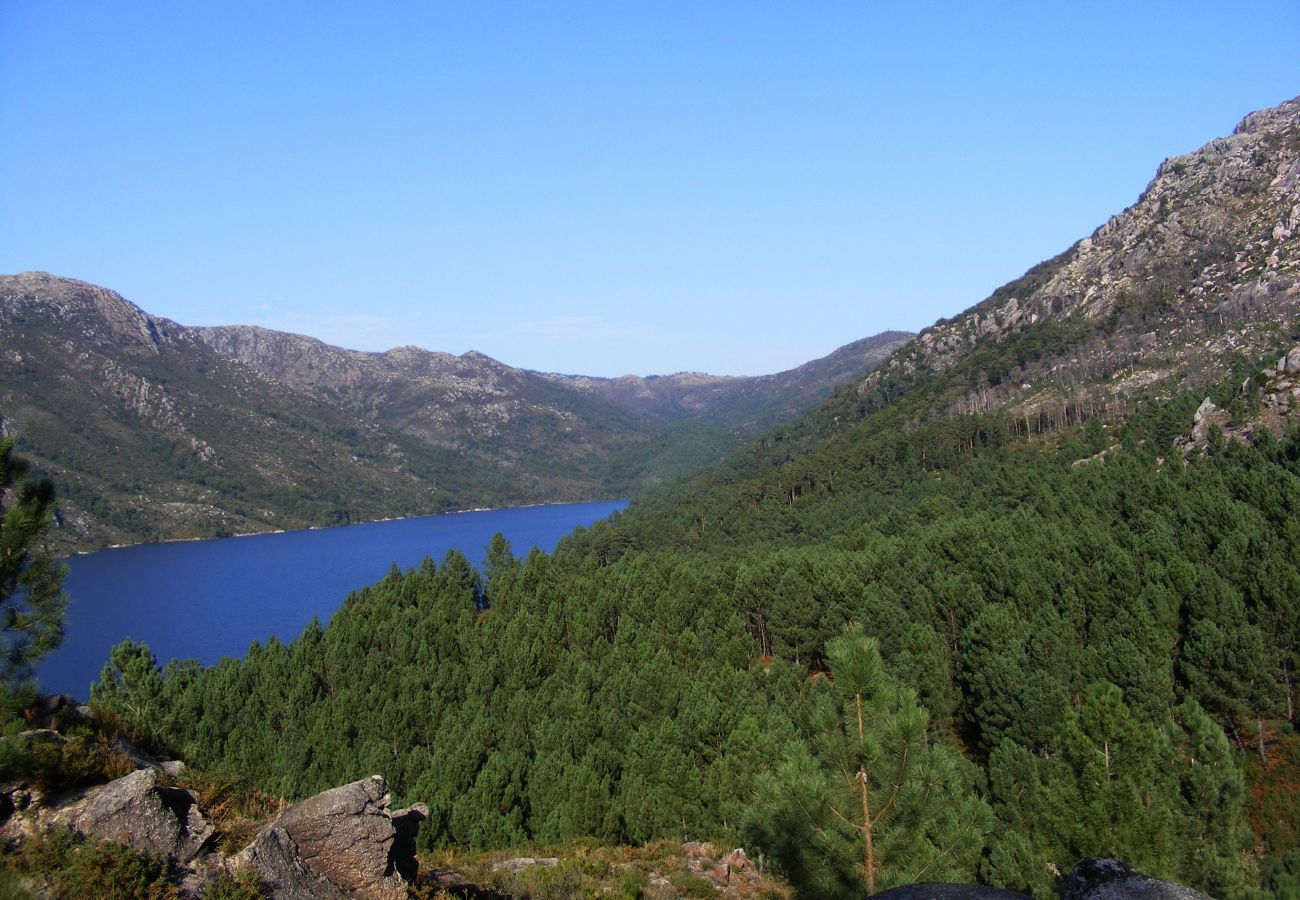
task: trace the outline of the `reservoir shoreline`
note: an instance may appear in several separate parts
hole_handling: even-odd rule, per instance
[[[43,689],[83,697],[114,646],[126,638],[149,645],[161,664],[172,658],[195,658],[207,666],[226,656],[242,656],[252,642],[293,641],[314,617],[325,623],[351,592],[381,580],[394,564],[403,569],[417,567],[427,555],[438,566],[449,551],[458,551],[480,569],[493,534],[503,533],[520,559],[535,547],[551,553],[562,538],[626,508],[626,500],[574,504],[545,504],[374,521],[337,527],[261,533],[236,541],[218,538],[136,544],[65,558],[70,573],[64,584],[69,598],[66,643],[37,666],[36,675]]]

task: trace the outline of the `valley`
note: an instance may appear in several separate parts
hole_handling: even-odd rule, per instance
[[[911,336],[895,331],[857,342],[791,372],[753,379],[684,374],[651,378],[591,379],[518,370],[476,352],[455,356],[405,346],[381,354],[349,351],[306,337],[250,327],[190,328],[147,314],[111,290],[38,272],[0,277],[0,406],[6,426],[22,436],[21,450],[60,482],[63,499],[55,540],[66,549],[329,525],[455,510],[620,497],[715,462],[766,423],[809,407],[882,360]]]
[[[748,380],[696,375],[607,379],[516,370],[479,354],[451,356],[406,347],[372,355],[251,327],[193,329],[147,315],[108,290],[34,273],[0,279],[6,420],[40,469],[67,483],[67,527],[147,538],[229,522],[245,528],[458,506],[633,493],[628,509],[566,535],[550,554],[491,536],[481,557],[451,548],[347,594],[332,617],[213,664],[163,658],[129,638],[113,648],[85,712],[63,712],[67,736],[47,736],[41,697],[12,695],[9,726],[27,742],[4,757],[13,824],[72,821],[68,846],[100,833],[99,797],[176,797],[193,813],[151,878],[290,896],[451,892],[460,896],[784,896],[850,899],[893,889],[1000,898],[1207,897],[1284,900],[1300,892],[1300,696],[1300,98],[1247,115],[1232,134],[1165,161],[1132,206],[980,302],[909,337],[889,332],[787,373]],[[347,839],[366,858],[345,866],[315,848],[319,814],[379,838]],[[157,771],[180,758],[183,779],[159,786]],[[220,828],[198,814],[200,801],[223,811]],[[13,871],[46,873],[20,850]]]

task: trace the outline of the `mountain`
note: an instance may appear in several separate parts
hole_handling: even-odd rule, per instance
[[[827,356],[785,372],[757,377],[730,377],[693,373],[679,373],[667,376],[604,378],[552,374],[543,376],[606,401],[640,417],[663,422],[696,419],[721,426],[764,427],[807,410],[830,395],[834,388],[854,380],[882,363],[891,353],[914,336],[908,332],[889,331],[845,345]]]
[[[303,396],[327,404],[433,446],[490,456],[497,466],[538,465],[538,455],[592,478],[598,475],[588,469],[598,454],[623,445],[643,426],[639,420],[612,405],[568,391],[536,373],[512,368],[473,350],[459,357],[406,346],[374,354],[342,349],[308,337],[247,326],[190,329],[195,338],[218,353]]]
[[[32,461],[57,479],[63,502],[59,542],[72,547],[312,526],[474,507],[615,497],[717,460],[738,443],[745,424],[728,411],[746,403],[755,424],[815,402],[836,377],[851,381],[880,357],[844,350],[801,369],[766,378],[724,379],[727,389],[689,413],[669,415],[572,383],[573,379],[516,369],[475,352],[457,356],[404,347],[377,354],[346,350],[306,337],[245,326],[194,329],[147,313],[109,289],[40,272],[0,277],[0,411]]]
[[[1194,152],[1166,159],[1136,203],[1054,258],[1042,263],[955,318],[936,323],[862,382],[857,392],[875,408],[920,388],[928,414],[956,414],[1006,410],[1022,422],[1026,433],[1076,423],[1095,415],[1117,420],[1134,398],[1212,384],[1240,367],[1253,365],[1297,335],[1300,286],[1300,100],[1248,115],[1230,136],[1215,139]]]
[[[1296,102],[1248,117],[1236,134],[1166,163],[1138,203],[1094,234],[950,322],[938,323],[879,369],[689,480],[639,495],[625,514],[568,537],[553,554],[516,558],[502,541],[481,573],[460,553],[401,572],[350,595],[330,621],[209,668],[160,667],[146,646],[123,644],[100,689],[120,723],[158,735],[195,762],[293,800],[369,772],[384,772],[396,801],[427,804],[418,842],[448,852],[701,839],[755,853],[806,897],[851,897],[918,882],[977,880],[1027,897],[1075,896],[1081,882],[1134,865],[1220,898],[1294,897],[1300,848],[1300,744],[1296,673],[1300,666],[1300,442],[1295,304]],[[1102,847],[1129,865],[1092,859],[1064,883],[1064,873]]]
[[[883,474],[876,469],[887,456],[917,456],[929,467],[989,443],[1057,446],[1091,422],[1092,454],[1135,434],[1168,455],[1207,443],[1206,427],[1191,435],[1194,423],[1235,424],[1235,436],[1254,433],[1260,420],[1282,431],[1300,414],[1300,401],[1291,401],[1296,378],[1279,363],[1300,339],[1300,98],[1246,116],[1233,132],[1189,154],[1168,158],[1134,204],[1058,255],[1034,267],[961,314],[924,329],[877,368],[820,406],[771,430],[756,443],[677,489],[648,497],[622,518],[632,546],[664,541],[690,544],[745,539],[770,529],[789,537],[809,528],[829,536],[855,496]],[[1219,417],[1192,417],[1208,394]],[[823,508],[799,515],[780,505]],[[760,527],[748,520],[755,514],[772,521]]]

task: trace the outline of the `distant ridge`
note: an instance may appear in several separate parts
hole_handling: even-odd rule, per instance
[[[250,326],[191,328],[147,313],[111,290],[77,280],[33,272],[0,277],[0,408],[28,456],[57,479],[64,501],[60,540],[74,547],[311,526],[464,508],[612,498],[716,460],[737,444],[741,432],[802,411],[878,363],[901,336],[871,338],[789,373],[759,378],[704,379],[708,392],[682,377],[604,380],[552,375],[516,369],[475,351],[458,356],[405,346],[377,354],[346,350],[309,337]],[[653,402],[636,402],[620,391],[593,387],[601,382],[630,386],[633,398],[652,385]]]

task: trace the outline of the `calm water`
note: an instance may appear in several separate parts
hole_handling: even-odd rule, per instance
[[[404,569],[417,566],[426,554],[438,562],[452,548],[480,564],[493,533],[504,533],[518,557],[536,546],[548,552],[575,527],[589,525],[626,506],[625,500],[472,512],[327,529],[205,541],[145,545],[108,550],[69,559],[67,635],[64,645],[36,669],[42,688],[87,699],[89,682],[96,680],[111,647],[128,637],[149,645],[161,663],[172,657],[195,657],[209,665],[228,655],[241,656],[252,642],[274,636],[286,642],[296,637],[315,613],[325,623],[350,591],[380,580],[394,561]]]

